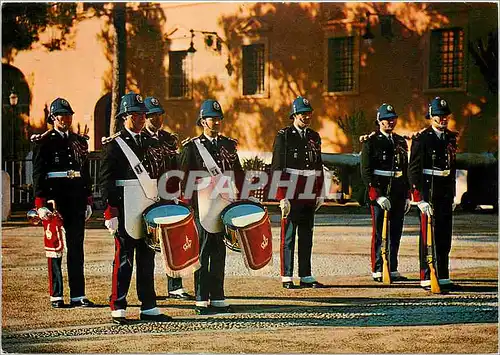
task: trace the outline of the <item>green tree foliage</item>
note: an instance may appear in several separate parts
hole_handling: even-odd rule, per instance
[[[486,44],[482,38],[469,42],[469,51],[476,65],[479,67],[480,71],[488,85],[489,90],[493,93],[498,93],[498,32],[494,31],[489,33]]]
[[[70,32],[76,17],[77,3],[57,3],[53,4],[45,3],[3,3],[2,8],[2,54],[4,58],[10,58],[14,55],[14,51],[25,50],[31,48],[32,44],[38,42],[40,38],[39,34],[50,26],[54,26],[61,33],[61,37],[55,39],[50,43],[43,44],[50,50],[55,50],[63,48],[66,44],[67,36]]]

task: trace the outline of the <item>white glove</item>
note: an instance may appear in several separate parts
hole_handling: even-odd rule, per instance
[[[249,198],[248,196],[248,200],[253,202],[256,203],[261,203],[259,199],[254,196],[250,196]]]
[[[282,211],[282,216],[287,217],[290,212],[291,208],[291,205],[289,200],[285,198],[285,199],[280,200],[280,204],[279,205]]]
[[[87,205],[86,211],[85,214],[85,221],[87,221],[92,215],[92,209],[91,205]]]
[[[429,217],[433,215],[433,212],[431,207],[430,204],[424,201],[419,201],[417,205],[419,209],[420,209],[422,213],[427,215]]]
[[[39,215],[40,219],[45,220],[49,219],[51,217],[52,213],[48,208],[44,207],[37,209],[38,217]]]
[[[315,208],[315,212],[319,210],[321,206],[325,203],[325,198],[323,197],[317,197],[316,200]]]
[[[113,236],[118,228],[118,218],[116,217],[114,217],[108,220],[105,220],[104,224],[112,236]]]
[[[403,213],[407,214],[410,211],[411,207],[411,203],[410,199],[406,199],[405,202],[405,210],[404,210],[405,212]]]
[[[378,198],[377,198],[376,202],[379,204],[382,209],[389,211],[391,208],[391,204],[388,198],[382,196]]]

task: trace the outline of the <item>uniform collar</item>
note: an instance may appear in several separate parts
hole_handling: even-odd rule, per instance
[[[69,138],[69,129],[67,132],[63,132],[55,128],[54,127],[54,131],[56,131],[63,139],[65,136],[66,134]]]
[[[438,138],[441,139],[441,136],[446,132],[444,131],[440,131],[436,129],[432,126],[431,127],[432,129]]]
[[[301,135],[302,135],[302,132],[307,133],[307,126],[305,129],[301,129],[296,126],[294,122],[293,124],[292,124],[296,131]]]
[[[136,140],[136,136],[137,136],[139,135],[140,137],[140,133],[137,133],[133,132],[127,128],[125,126],[124,128],[130,135],[134,140]]]
[[[147,133],[148,134],[153,138],[159,138],[159,131],[153,132],[147,128],[145,128],[145,129]]]
[[[384,132],[381,130],[379,130],[381,134],[385,136],[386,138],[390,139],[392,136],[392,138],[394,137],[392,133],[391,134]]]
[[[211,144],[214,139],[217,141],[218,140],[218,136],[217,136],[213,138],[209,137],[203,133],[202,136],[203,137],[209,141]]]

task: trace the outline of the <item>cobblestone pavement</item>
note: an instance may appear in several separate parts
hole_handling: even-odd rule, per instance
[[[46,262],[43,256],[39,227],[9,225],[2,227],[3,284],[2,305],[3,321],[2,344],[4,351],[14,352],[32,349],[50,351],[52,342],[71,343],[71,339],[78,340],[101,339],[110,335],[123,336],[138,334],[202,335],[214,332],[229,337],[246,334],[249,339],[271,331],[294,329],[299,335],[302,329],[349,329],[353,327],[367,328],[431,326],[493,324],[498,322],[498,291],[497,287],[498,249],[497,215],[460,215],[455,217],[453,248],[451,254],[451,277],[463,287],[461,291],[442,295],[433,295],[420,290],[418,283],[418,219],[412,216],[406,217],[398,270],[411,279],[388,287],[371,282],[369,252],[371,227],[369,215],[316,215],[313,257],[313,273],[329,287],[322,290],[282,290],[279,277],[279,216],[271,214],[273,237],[274,262],[262,271],[249,273],[245,267],[241,254],[228,250],[226,264],[227,298],[235,313],[204,316],[194,315],[192,302],[173,301],[160,297],[159,306],[169,308],[168,313],[174,316],[174,321],[167,323],[148,323],[137,320],[126,326],[112,325],[109,321],[109,309],[106,302],[113,250],[113,241],[104,229],[88,229],[86,239],[86,277],[94,295],[100,305],[98,309],[78,311],[76,320],[69,310],[37,309],[36,304],[28,310],[17,309],[19,295],[27,295],[36,302],[46,302]],[[161,256],[157,254],[156,265],[157,294],[166,294],[157,289],[166,286]],[[138,303],[133,285],[130,292],[132,313],[138,312]],[[188,289],[192,292],[191,277],[185,279]],[[57,313],[60,319],[46,320],[44,314],[54,317]],[[144,352],[152,351],[137,347]],[[276,352],[271,346],[268,351]]]

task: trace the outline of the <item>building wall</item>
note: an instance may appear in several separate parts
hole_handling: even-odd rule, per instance
[[[487,85],[478,68],[466,52],[467,87],[465,91],[430,91],[425,89],[425,74],[427,70],[429,33],[430,28],[462,26],[466,29],[465,41],[486,38],[489,31],[497,30],[497,4],[482,3],[256,3],[162,3],[131,5],[128,14],[128,87],[146,96],[154,95],[160,98],[167,111],[166,129],[178,133],[181,140],[201,133],[195,124],[201,102],[209,97],[219,100],[225,113],[223,132],[238,139],[240,151],[270,152],[277,131],[289,123],[290,104],[297,95],[306,95],[315,109],[313,128],[321,132],[324,152],[351,152],[357,145],[339,126],[338,118],[352,115],[356,111],[363,111],[367,120],[367,129],[375,128],[374,120],[377,107],[384,102],[392,103],[400,116],[397,131],[405,134],[418,130],[427,124],[424,118],[428,101],[438,94],[447,99],[454,113],[451,128],[460,131],[460,150],[473,152],[498,150],[498,97],[487,91]],[[75,111],[75,123],[87,124],[91,130],[91,148],[100,138],[93,132],[103,132],[104,116],[94,117],[96,104],[110,90],[110,31],[105,18],[90,18],[79,23],[75,28],[75,48],[58,52],[48,52],[40,47],[18,53],[12,64],[24,73],[32,91],[30,124],[41,126],[43,119],[43,106],[59,95],[67,98]],[[359,47],[359,62],[358,93],[350,95],[325,95],[325,53],[327,37],[355,33]],[[192,59],[193,96],[191,100],[168,99],[168,50],[187,50],[191,39],[190,30],[217,32],[225,42],[220,53],[206,47],[202,33],[195,32],[194,45],[197,50]],[[268,49],[266,93],[263,97],[242,97],[241,92],[241,44],[256,42],[265,42]],[[370,16],[374,38],[369,44],[359,38],[365,26],[364,16],[367,11],[374,14],[392,14],[396,16],[392,27],[393,37],[391,41],[381,36],[378,16]],[[229,55],[236,72],[229,76],[225,67]]]

